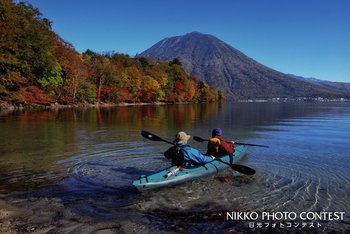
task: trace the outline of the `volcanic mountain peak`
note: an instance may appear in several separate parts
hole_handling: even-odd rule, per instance
[[[141,56],[150,57],[164,61],[169,61],[178,58],[187,72],[217,89],[222,90],[227,98],[240,99],[254,99],[280,97],[333,97],[339,95],[333,90],[329,90],[314,84],[293,78],[285,74],[264,66],[221,40],[211,35],[197,32],[193,32],[184,35],[166,38],[160,41],[139,55]]]

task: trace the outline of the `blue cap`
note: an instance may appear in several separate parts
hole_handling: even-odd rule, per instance
[[[214,128],[212,131],[212,137],[219,136],[223,135],[222,134],[222,130],[219,128]]]

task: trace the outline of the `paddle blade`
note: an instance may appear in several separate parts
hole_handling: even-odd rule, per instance
[[[161,141],[163,140],[159,137],[147,131],[143,130],[142,129],[141,134],[142,136],[147,139],[155,141]]]
[[[234,170],[239,172],[243,174],[249,175],[253,175],[255,174],[255,170],[249,167],[243,165],[237,164],[231,164],[230,167]]]
[[[201,142],[208,141],[210,140],[206,140],[200,137],[196,136],[195,136],[192,138],[196,141]]]
[[[142,136],[150,140],[155,141],[162,141],[167,143],[170,144],[174,145],[173,143],[164,139],[163,139],[156,135],[147,131],[143,130],[142,129],[141,134]]]

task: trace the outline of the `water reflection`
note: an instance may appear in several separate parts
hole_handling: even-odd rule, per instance
[[[192,221],[177,228],[192,228],[204,231],[219,225],[225,230],[225,224],[219,222],[219,213],[224,210],[263,210],[294,211],[302,209],[321,210],[348,208],[346,197],[349,191],[348,158],[349,147],[347,143],[349,128],[350,108],[348,104],[282,103],[215,103],[207,104],[123,106],[111,108],[71,109],[61,109],[54,111],[40,111],[22,112],[0,115],[0,193],[13,197],[19,196],[9,192],[20,191],[21,205],[31,200],[36,202],[28,208],[40,213],[44,208],[38,208],[41,196],[48,198],[46,206],[64,206],[73,214],[64,214],[60,219],[69,219],[79,214],[82,226],[88,221],[107,220],[111,222],[130,220],[136,224],[141,224],[149,230],[167,230],[165,220],[171,226],[182,222],[182,215]],[[206,138],[210,136],[210,132],[213,127],[220,127],[224,129],[225,138],[239,141],[270,145],[270,149],[249,148],[247,160],[242,163],[257,169],[257,175],[253,177],[242,176],[228,171],[218,177],[211,177],[171,188],[139,194],[130,184],[137,176],[150,174],[169,165],[162,155],[168,146],[162,142],[147,141],[140,136],[140,130],[145,129],[170,140],[180,130]],[[205,151],[205,144],[190,141],[193,146]],[[207,224],[197,220],[210,215]]]
[[[130,142],[137,142],[143,140],[139,134],[141,129],[147,129],[155,133],[171,139],[177,131],[184,130],[192,134],[209,137],[211,128],[218,126],[223,128],[227,137],[238,139],[256,137],[256,128],[273,125],[277,121],[301,116],[318,115],[322,112],[326,112],[332,107],[313,108],[308,105],[293,104],[249,103],[214,103],[210,104],[162,105],[126,106],[112,108],[66,109],[38,111],[27,111],[3,115],[0,120],[0,161],[2,189],[4,189],[10,184],[18,189],[26,183],[21,182],[27,179],[25,175],[50,173],[54,176],[39,176],[45,185],[46,179],[53,180],[66,165],[54,166],[66,158],[76,158],[87,153],[93,156],[100,153],[100,150],[110,150],[110,154],[119,153],[114,151],[116,141],[126,144]],[[203,145],[193,142],[196,147],[203,149]],[[19,177],[8,184],[9,178]],[[100,146],[98,151],[94,146]]]

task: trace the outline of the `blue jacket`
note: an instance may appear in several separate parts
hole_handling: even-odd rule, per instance
[[[181,147],[184,157],[185,160],[193,161],[200,164],[204,164],[213,161],[213,159],[209,156],[207,156],[203,154],[197,150],[193,148],[186,144],[180,144],[179,146]]]
[[[197,150],[191,147],[187,144],[177,144],[169,149],[164,153],[165,157],[169,159],[172,159],[173,163],[171,164],[176,165],[182,165],[186,166],[189,164],[204,164],[213,161],[213,159],[209,156],[207,156],[203,154]]]

